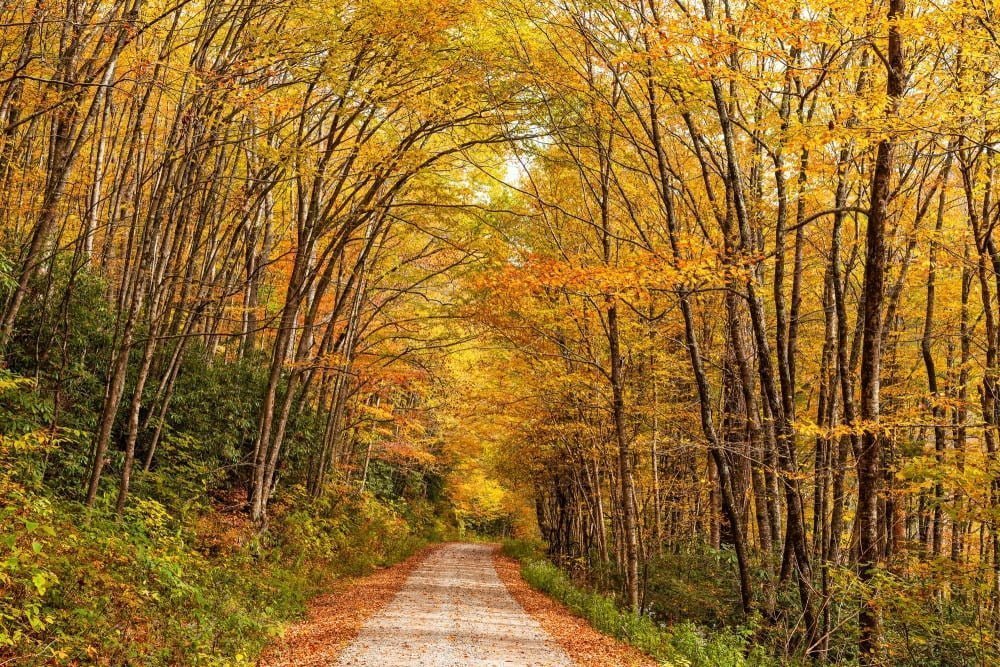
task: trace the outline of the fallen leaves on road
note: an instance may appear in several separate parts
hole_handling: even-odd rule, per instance
[[[401,588],[415,567],[419,565],[432,549],[428,548],[418,552],[402,563],[378,571],[370,575],[338,582],[330,593],[318,597],[311,603],[308,618],[290,627],[281,639],[266,651],[258,664],[262,667],[326,667],[334,663],[344,646],[357,636],[366,620],[390,601]]]
[[[499,576],[515,599],[571,657],[580,667],[654,667],[658,664],[653,659],[630,646],[597,631],[585,620],[573,614],[568,608],[542,593],[532,588],[521,578],[519,562],[496,551],[494,557],[494,563]]]

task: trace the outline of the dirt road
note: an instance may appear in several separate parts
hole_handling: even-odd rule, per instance
[[[531,588],[522,578],[520,563],[497,553],[494,546],[466,544],[445,544],[426,549],[403,562],[358,578],[338,581],[329,592],[311,601],[308,617],[288,628],[281,639],[269,646],[258,667],[330,667],[334,665],[383,667],[534,666],[567,667],[655,667],[655,661],[627,645],[602,634],[554,600]]]
[[[541,627],[512,597],[498,576],[489,546],[474,544],[449,544],[433,552],[415,569],[394,599],[365,623],[360,633],[342,652],[336,665],[375,667],[432,666],[437,667],[507,666],[570,667],[575,664]]]

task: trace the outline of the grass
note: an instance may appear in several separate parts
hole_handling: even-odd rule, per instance
[[[513,541],[505,544],[504,553],[519,560],[522,565],[522,575],[530,585],[564,604],[574,613],[585,619],[597,630],[632,645],[665,665],[700,667],[762,667],[775,664],[761,649],[750,646],[747,638],[749,633],[732,630],[713,630],[688,622],[660,626],[647,616],[620,609],[612,597],[577,586],[563,571],[542,557],[537,543]]]

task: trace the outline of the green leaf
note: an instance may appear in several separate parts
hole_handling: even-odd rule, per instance
[[[43,595],[46,593],[48,586],[48,579],[43,572],[36,572],[32,577],[32,581],[39,595]]]

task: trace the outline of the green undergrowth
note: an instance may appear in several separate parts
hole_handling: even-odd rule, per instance
[[[106,301],[100,284],[83,276],[64,315],[32,310],[6,349],[0,376],[0,666],[98,665],[135,667],[253,665],[264,646],[304,612],[308,600],[338,576],[358,574],[401,560],[427,541],[441,539],[446,531],[437,477],[372,462],[364,493],[355,481],[331,482],[319,501],[303,491],[308,463],[327,418],[305,405],[289,428],[281,482],[272,499],[266,530],[252,525],[245,512],[249,467],[267,372],[258,355],[229,359],[193,342],[186,349],[156,455],[147,472],[138,460],[124,514],[113,512],[123,460],[123,424],[118,421],[94,508],[83,506],[92,457],[92,445],[102,409],[106,371],[112,361]],[[35,357],[34,342],[55,335],[52,325],[70,319],[62,359]],[[142,405],[156,405],[155,383],[149,383]],[[130,372],[124,394],[131,397],[136,374]],[[148,430],[139,442],[142,455],[150,440]]]
[[[621,609],[610,596],[588,590],[574,583],[566,573],[543,557],[540,544],[522,541],[509,541],[504,544],[504,553],[521,561],[522,576],[533,587],[564,604],[574,613],[584,618],[597,630],[632,645],[665,665],[700,667],[762,667],[775,664],[761,650],[749,646],[749,631],[711,629],[689,622],[681,622],[669,625],[660,625],[647,616]]]
[[[150,498],[135,498],[122,518],[101,507],[91,510],[53,493],[32,476],[29,463],[42,461],[52,443],[38,432],[19,437],[0,437],[0,664],[33,665],[252,665],[265,644],[279,633],[284,624],[302,615],[309,598],[322,590],[336,575],[361,573],[402,559],[423,544],[428,522],[401,506],[354,492],[327,501],[286,503],[296,511],[276,509],[266,533],[255,530],[242,513],[206,506],[180,513]]]

